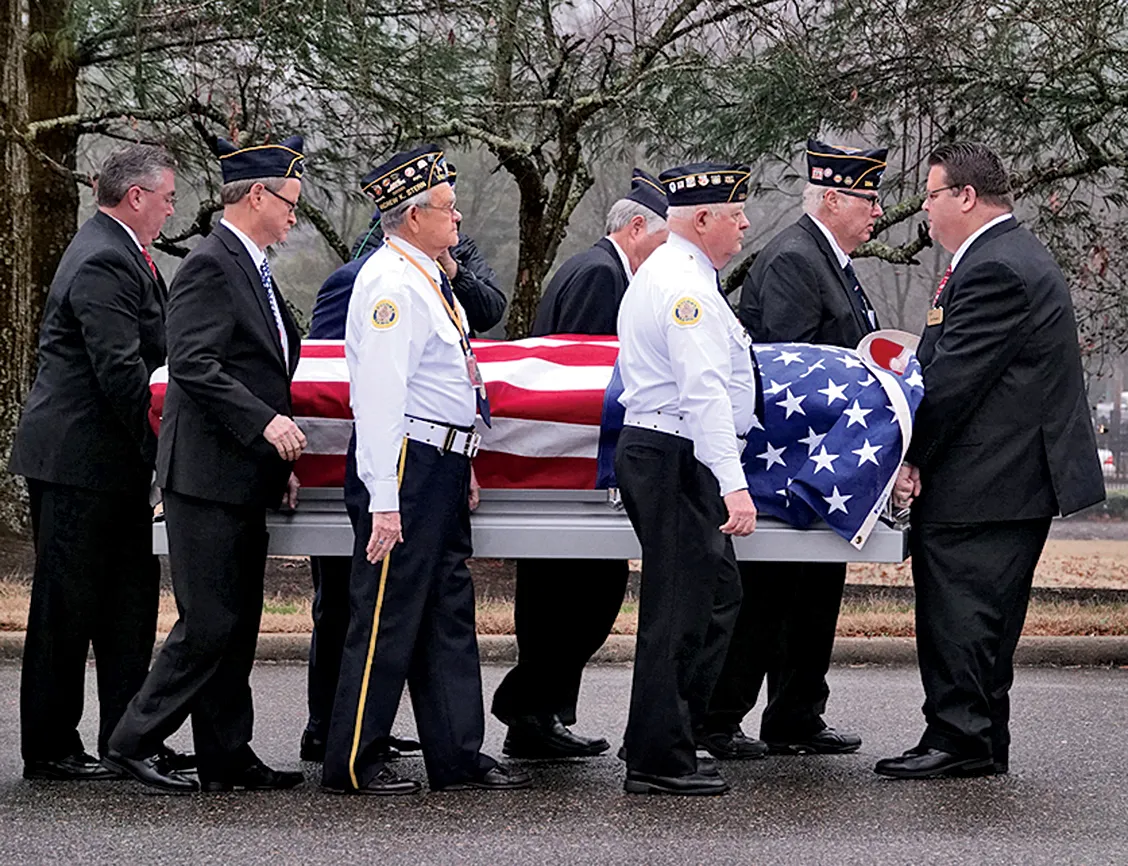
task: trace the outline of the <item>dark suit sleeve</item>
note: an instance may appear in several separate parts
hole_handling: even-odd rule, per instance
[[[135,267],[111,250],[85,261],[75,274],[69,293],[70,305],[80,325],[87,353],[100,388],[116,415],[142,452],[151,444],[147,415],[150,399],[148,370],[141,356],[138,317],[143,285]]]
[[[556,300],[557,311],[555,333],[600,334],[617,334],[617,313],[620,300],[617,276],[612,267],[598,265],[582,269],[573,275],[568,285],[562,288]]]
[[[933,355],[924,370],[925,394],[915,416],[913,437],[905,460],[924,469],[967,423],[983,399],[1028,339],[1033,326],[1029,299],[1023,280],[1011,269],[997,262],[985,262],[972,268],[953,293],[944,312],[944,329],[936,344]]]
[[[808,258],[798,253],[781,253],[769,264],[762,277],[759,295],[761,318],[755,340],[765,342],[816,342],[821,322],[822,300],[819,293],[819,279]],[[746,287],[742,300],[751,294],[750,287]],[[742,322],[748,327],[747,315],[741,315]]]
[[[234,313],[230,297],[230,279],[215,260],[201,256],[195,260],[190,273],[181,272],[173,285],[168,305],[166,328],[169,359],[169,374],[200,409],[229,429],[242,445],[249,447],[261,437],[264,429],[277,413],[239,381],[224,371],[219,353],[228,343],[234,331]]]
[[[452,282],[452,290],[466,311],[470,330],[477,332],[486,331],[501,321],[506,305],[506,298],[499,286],[496,274],[486,261],[471,238],[463,238],[452,253],[458,264],[457,274]]]

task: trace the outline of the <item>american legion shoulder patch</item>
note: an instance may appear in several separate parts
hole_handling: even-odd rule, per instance
[[[696,299],[687,296],[676,300],[672,310],[672,317],[674,324],[683,327],[689,327],[698,324],[701,319],[702,313],[701,305]]]
[[[371,318],[372,327],[378,330],[386,330],[394,327],[399,323],[400,315],[397,305],[390,299],[384,298],[377,301],[374,306]]]

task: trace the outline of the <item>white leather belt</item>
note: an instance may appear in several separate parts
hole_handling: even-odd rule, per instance
[[[692,440],[684,414],[675,412],[664,412],[660,410],[652,412],[627,412],[624,421],[625,425],[658,431]]]
[[[444,453],[450,452],[460,454],[472,459],[478,453],[481,437],[476,430],[465,431],[452,426],[428,421],[405,415],[405,434],[409,439],[434,446]]]

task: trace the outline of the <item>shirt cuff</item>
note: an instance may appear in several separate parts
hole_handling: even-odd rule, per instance
[[[739,459],[730,462],[726,462],[713,470],[720,486],[720,493],[722,497],[734,491],[748,488],[748,482]]]
[[[369,513],[399,511],[398,497],[398,482],[394,480],[377,480],[368,485],[370,500]]]

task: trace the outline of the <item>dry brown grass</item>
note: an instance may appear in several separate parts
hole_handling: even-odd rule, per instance
[[[1031,604],[1024,631],[1028,635],[1083,635],[1128,636],[1128,604],[1094,604],[1075,602],[1035,602]],[[839,636],[912,636],[914,632],[913,605],[895,601],[878,600],[845,603],[839,621],[838,632]],[[287,598],[274,597],[265,601],[261,629],[262,633],[307,633],[311,627],[311,600],[306,597]],[[0,631],[19,631],[25,628],[30,591],[25,584],[0,582]],[[514,629],[513,606],[511,602],[494,599],[480,601],[477,608],[477,625],[479,634],[512,634]],[[628,601],[623,607],[612,630],[612,634],[631,635],[636,633],[638,619],[637,604]],[[170,630],[176,619],[176,609],[171,593],[162,593],[157,629],[162,632]]]

